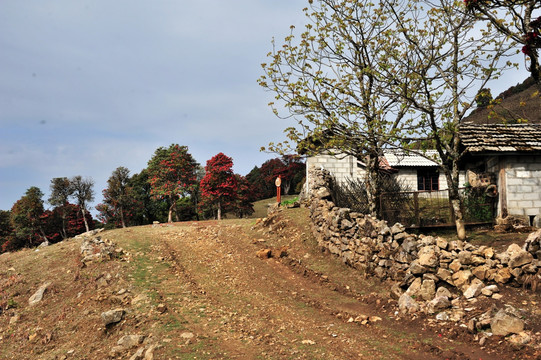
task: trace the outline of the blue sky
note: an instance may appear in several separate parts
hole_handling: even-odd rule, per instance
[[[127,167],[134,174],[144,169],[156,148],[174,143],[187,146],[196,160],[202,164],[220,151],[234,158],[234,170],[243,175],[274,155],[259,152],[260,146],[283,139],[283,129],[292,124],[275,117],[267,104],[274,96],[256,85],[274,36],[280,44],[293,24],[300,31],[305,20],[302,10],[308,0],[200,0],[196,1],[174,0],[105,1],[101,0],[2,0],[0,7],[0,209],[7,210],[32,186],[39,187],[48,199],[50,179],[78,175],[95,179],[96,204],[102,200],[101,192],[113,170],[120,166]],[[526,71],[510,71],[500,82],[500,86],[491,86],[494,95],[526,78]]]
[[[274,155],[258,152],[261,146],[282,138],[282,130],[289,124],[276,118],[267,104],[273,97],[256,84],[274,35],[278,41],[288,34],[290,25],[303,26],[305,0],[265,0],[131,1],[3,0],[0,6],[0,209],[7,210],[32,186],[38,186],[48,199],[50,179],[56,177],[80,175],[95,179],[96,203],[102,200],[101,192],[113,170],[120,166],[126,166],[134,174],[144,169],[156,148],[174,143],[187,146],[196,160],[202,164],[220,151],[234,158],[234,170],[243,175]]]

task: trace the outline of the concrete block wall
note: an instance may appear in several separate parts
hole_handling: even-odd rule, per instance
[[[310,169],[324,169],[330,172],[339,182],[343,182],[349,179],[355,178],[362,174],[362,170],[358,168],[357,161],[354,157],[349,155],[345,156],[337,156],[326,154],[321,154],[317,156],[308,157],[306,161],[307,175],[307,179],[306,183],[309,183],[311,175]],[[308,187],[305,189],[310,193],[310,188]]]
[[[507,194],[507,208],[510,215],[523,216],[534,216],[541,217],[541,155],[531,155],[529,156],[510,156],[505,158],[504,163],[506,176]]]

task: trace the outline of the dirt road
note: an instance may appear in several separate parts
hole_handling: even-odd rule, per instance
[[[293,219],[285,219],[286,224],[274,224],[275,230],[260,227],[251,230],[248,223],[208,222],[162,227],[159,232],[153,231],[153,236],[160,236],[152,248],[156,256],[171,264],[176,278],[161,283],[161,299],[167,298],[167,294],[185,294],[180,298],[171,297],[166,306],[181,315],[185,330],[195,335],[193,343],[181,351],[200,353],[205,358],[281,359],[502,359],[501,354],[490,353],[475,344],[462,343],[458,335],[453,339],[420,322],[406,322],[395,316],[393,309],[380,294],[388,290],[374,286],[352,269],[346,268],[337,260],[319,251],[308,234],[308,229],[296,225]],[[255,255],[262,249],[277,249],[288,246],[287,256],[279,258],[261,258]]]

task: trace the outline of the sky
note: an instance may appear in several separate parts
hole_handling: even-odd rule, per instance
[[[111,173],[119,166],[124,166],[134,174],[144,169],[156,149],[174,144],[185,145],[196,160],[203,165],[220,151],[233,158],[235,172],[243,175],[276,155],[259,152],[260,147],[284,139],[283,130],[292,123],[275,117],[268,105],[274,96],[258,85],[257,80],[263,73],[260,64],[266,61],[273,37],[280,43],[289,33],[290,24],[301,30],[306,21],[302,10],[308,0],[151,0],[91,0],[2,0],[0,7],[0,210],[9,210],[31,185],[39,187],[48,199],[51,178],[81,175],[95,181],[95,205],[102,201],[102,192]],[[508,72],[492,90],[494,95],[524,80],[527,75],[522,64],[521,70]]]
[[[190,152],[201,165],[221,151],[234,159],[234,172],[245,175],[255,166],[278,155],[259,152],[260,147],[281,139],[288,123],[275,117],[268,105],[273,96],[258,85],[257,80],[263,73],[260,63],[266,62],[273,36],[279,41],[289,34],[289,25],[303,26],[305,0],[175,0],[117,0],[113,1],[93,0],[2,0],[0,7],[0,209],[8,211],[30,186],[38,186],[49,199],[51,178],[80,175],[95,180],[96,201],[92,205],[99,203],[108,178],[117,167],[125,166],[134,174],[143,170],[157,148],[175,143],[188,146]]]

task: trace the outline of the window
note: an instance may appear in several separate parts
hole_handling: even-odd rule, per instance
[[[419,169],[417,172],[418,191],[428,191],[439,190],[439,172],[435,169]]]

